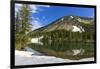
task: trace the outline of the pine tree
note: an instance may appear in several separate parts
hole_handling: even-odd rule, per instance
[[[21,5],[23,6],[20,8],[18,12],[16,12],[15,23],[15,43],[16,43],[15,47],[16,49],[20,49],[24,47],[25,45],[25,43],[26,45],[29,40],[29,36],[28,38],[27,33],[31,31],[32,24],[31,23],[31,8],[27,5],[23,4],[25,5]]]
[[[22,25],[21,33],[24,34],[25,34],[31,30],[31,25],[32,27],[31,20],[32,20],[31,17],[31,10],[29,6],[24,4],[19,11],[20,13],[20,21]]]

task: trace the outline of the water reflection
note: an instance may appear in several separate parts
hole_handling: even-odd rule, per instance
[[[60,57],[61,58],[76,59],[87,58],[95,56],[94,55],[94,43],[92,42],[81,42],[83,41],[77,42],[70,42],[62,40],[58,41],[54,40],[53,41],[51,40],[49,41],[47,41],[43,42],[43,45],[38,44],[34,43],[30,43],[28,46],[33,49],[38,51],[46,55]]]

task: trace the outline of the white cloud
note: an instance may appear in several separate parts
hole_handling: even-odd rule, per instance
[[[32,21],[33,28],[32,26],[32,30],[38,29],[38,28],[42,27],[41,23],[39,21],[35,20]]]
[[[38,13],[39,9],[36,5],[29,5],[32,11],[30,12],[34,13]]]
[[[49,5],[40,5],[38,6],[45,7],[49,8],[51,6]]]
[[[38,28],[42,27],[41,22],[38,21],[41,20],[37,17],[32,17],[32,23],[33,27],[32,30],[38,29]]]
[[[90,16],[88,17],[94,18],[94,14],[93,14]]]
[[[51,5],[46,5],[44,6],[49,8],[50,6]]]
[[[51,6],[47,5],[30,5],[31,10],[32,8],[32,13],[37,13],[41,11],[42,10],[44,10],[40,8],[43,7],[49,8]]]
[[[31,20],[39,20],[39,18],[37,17],[32,17],[34,16],[30,17],[33,19]]]
[[[37,13],[42,10],[44,10],[40,8],[43,7],[49,8],[51,6],[47,5],[29,5],[32,10],[31,12],[33,13]],[[15,4],[15,11],[18,11],[22,5],[23,4]]]
[[[37,13],[38,11],[38,7],[35,5],[29,5],[32,11],[31,12],[33,13]],[[17,11],[21,8],[22,4],[15,4],[15,11]]]

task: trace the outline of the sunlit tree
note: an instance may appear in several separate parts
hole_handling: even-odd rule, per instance
[[[32,21],[31,16],[31,10],[30,6],[23,4],[20,8],[16,13],[15,20],[15,35],[16,33],[15,38],[16,38],[15,41],[16,45],[15,46],[16,49],[22,49],[29,40],[29,36],[28,38],[27,33],[31,31],[32,24],[31,23],[31,19]]]

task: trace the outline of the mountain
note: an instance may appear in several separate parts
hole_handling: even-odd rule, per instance
[[[33,32],[28,33],[28,36],[31,38],[43,37],[42,41],[45,42],[50,40],[52,41],[56,40],[57,41],[61,40],[60,41],[66,40],[64,41],[81,41],[83,40],[85,42],[93,42],[94,40],[95,30],[94,26],[95,27],[94,19],[92,18],[84,17],[74,16],[70,15],[72,16],[66,16],[62,17],[51,23],[45,26],[32,31]]]
[[[77,37],[75,38],[82,40],[80,38],[82,35],[83,33],[84,40],[87,39],[87,40],[94,39],[92,37],[94,36],[95,28],[94,29],[95,25],[94,20],[93,18],[83,17],[75,16],[69,15],[71,16],[65,16],[60,18],[55,21],[54,21],[51,23],[45,26],[32,31],[33,32],[28,33],[28,35],[26,36],[33,37],[44,36],[48,38],[50,36],[52,36],[53,39],[53,37],[56,38],[61,38],[59,37],[63,38],[61,37],[66,38],[67,36],[69,40],[70,38],[68,37],[72,37],[71,33],[74,35],[72,36],[76,36],[73,38]],[[62,31],[64,32],[61,32]]]
[[[83,58],[81,57],[87,57],[85,56],[84,55],[90,54],[89,57],[93,56],[94,55],[93,51],[95,39],[94,41],[95,32],[94,25],[95,25],[94,20],[93,18],[83,17],[75,16],[69,15],[71,16],[66,16],[62,17],[51,23],[45,26],[38,29],[34,30],[33,31],[29,33],[29,37],[30,41],[31,44],[27,46],[31,46],[34,49],[38,51],[46,54],[50,56],[54,56],[64,58],[70,58],[79,59],[80,57]],[[80,54],[75,55],[71,55],[74,49],[75,52],[76,50],[85,51],[85,53],[83,55],[79,53]]]
[[[51,23],[46,26],[40,28],[33,31],[34,32],[47,32],[57,30],[63,30],[75,32],[83,32],[90,29],[94,29],[94,19],[93,18],[83,17],[75,16],[69,15],[71,16],[66,16],[62,17]]]

